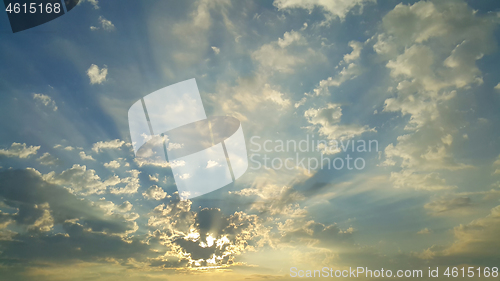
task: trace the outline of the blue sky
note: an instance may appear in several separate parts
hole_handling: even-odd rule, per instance
[[[366,266],[375,268],[410,269],[453,266],[499,266],[500,195],[500,139],[499,120],[500,91],[498,39],[499,5],[493,1],[327,1],[299,0],[249,1],[87,1],[82,1],[72,12],[35,28],[12,34],[6,14],[0,17],[0,127],[0,271],[11,280],[158,279],[289,279],[289,267],[312,269]],[[295,151],[252,152],[251,137],[262,146],[265,141],[314,139],[329,141],[378,141],[378,152],[324,151],[329,158],[361,157],[365,162],[364,169],[252,169],[252,161],[247,172],[233,183],[211,193],[186,201],[180,201],[169,163],[145,163],[134,157],[126,114],[135,101],[159,89],[195,77],[207,116],[233,116],[241,121],[250,158],[255,153],[282,160],[297,156]],[[300,153],[300,157],[321,158],[322,146]]]

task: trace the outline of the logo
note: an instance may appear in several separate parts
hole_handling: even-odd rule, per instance
[[[65,11],[68,12],[78,4],[79,0],[4,0],[6,10],[13,33],[25,30],[46,23],[59,17],[65,14]]]
[[[248,167],[248,159],[245,141],[240,121],[234,117],[224,116],[214,116],[207,118],[201,99],[195,79],[190,79],[158,90],[140,99],[131,106],[128,112],[129,129],[135,155],[142,161],[153,163],[167,163],[171,167],[180,197],[184,200],[193,198],[213,191],[233,182],[244,174]]]

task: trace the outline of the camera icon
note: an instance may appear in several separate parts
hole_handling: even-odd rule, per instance
[[[197,197],[223,187],[233,182],[244,174],[248,167],[248,159],[245,141],[240,121],[234,117],[224,116],[214,116],[207,118],[201,99],[195,79],[190,79],[158,90],[140,99],[131,106],[128,112],[129,129],[135,155],[143,161],[155,163],[164,163],[171,167],[181,200],[185,200]]]

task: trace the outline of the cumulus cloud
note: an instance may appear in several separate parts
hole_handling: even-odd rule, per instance
[[[16,157],[24,159],[37,154],[38,149],[40,149],[40,146],[31,146],[27,147],[27,146],[24,142],[23,144],[14,142],[15,143],[12,143],[10,148],[6,149],[0,149],[0,158],[1,156],[10,157]]]
[[[493,88],[498,92],[500,92],[500,83],[499,83]]]
[[[423,190],[434,190],[455,188],[447,184],[441,174],[440,170],[454,171],[473,167],[455,160],[453,156],[453,136],[462,124],[445,118],[457,108],[451,106],[450,101],[462,92],[483,83],[482,74],[476,64],[477,60],[494,50],[496,45],[493,34],[496,25],[495,20],[488,15],[480,15],[468,7],[466,3],[461,1],[440,2],[421,1],[410,5],[399,4],[382,19],[383,32],[373,37],[376,41],[372,48],[385,62],[395,86],[391,88],[394,95],[385,100],[383,112],[397,112],[410,117],[404,128],[411,133],[398,137],[398,144],[390,144],[385,150],[386,159],[382,165],[389,166],[399,166],[402,170],[391,173],[391,179],[396,187],[410,187]]]
[[[95,159],[90,155],[85,155],[87,154],[83,151],[81,151],[80,150],[79,155],[82,160],[88,160],[95,161]]]
[[[220,52],[220,49],[218,47],[212,46],[211,48],[214,52],[217,56]]]
[[[51,155],[50,153],[46,152],[36,160],[40,162],[39,163],[43,165],[47,165],[49,166],[51,165],[55,165],[59,163],[59,159]]]
[[[137,193],[138,190],[140,186],[139,177],[138,177],[141,172],[137,170],[132,170],[126,171],[131,175],[128,177],[122,178],[119,182],[125,184],[125,186],[123,187],[112,187],[110,191],[113,194],[132,194]]]
[[[365,4],[369,2],[376,2],[373,0],[333,0],[329,1],[313,0],[274,0],[273,5],[280,9],[290,9],[299,8],[306,9],[310,11],[317,7],[322,9],[326,18],[325,22],[331,21],[337,18],[341,20],[344,20],[346,16],[353,8],[358,7],[362,9]]]
[[[494,21],[487,17],[479,16],[463,2],[426,2],[422,1],[411,5],[399,4],[383,18],[384,33],[378,35],[377,42],[374,46],[375,51],[382,55],[391,57],[387,64],[392,76],[398,83],[398,97],[386,100],[385,111],[400,111],[404,114],[410,114],[412,128],[418,128],[430,121],[435,119],[438,115],[437,103],[446,101],[454,96],[449,93],[455,89],[469,88],[473,85],[482,83],[481,71],[476,67],[476,61],[494,49],[495,45],[493,38]]]
[[[154,174],[156,175],[149,175],[148,174],[149,178],[150,181],[159,182],[158,174]]]
[[[92,26],[89,28],[94,31],[96,30],[99,30],[101,28],[106,31],[114,31],[115,29],[115,28],[114,24],[110,21],[101,16],[100,15],[99,19],[100,27]]]
[[[354,79],[363,72],[363,68],[359,64],[360,55],[363,48],[363,43],[356,41],[350,41],[348,45],[353,49],[352,52],[344,55],[343,60],[340,61],[336,68],[337,69],[343,69],[336,74],[336,75],[320,81],[318,86],[315,88],[311,94],[306,93],[305,96],[330,96],[329,87],[337,87],[341,86],[345,82]],[[296,103],[295,106],[297,108],[306,103],[307,97],[303,97],[302,100]]]
[[[283,38],[278,38],[278,40],[261,46],[260,48],[252,53],[252,59],[259,63],[262,72],[270,72],[293,73],[296,67],[303,64],[321,60],[324,56],[313,49],[307,47],[307,42],[301,33],[292,30],[292,31],[284,33]],[[300,47],[292,49],[291,46]]]
[[[156,185],[153,185],[150,187],[143,193],[141,194],[145,197],[144,198],[151,200],[161,200],[167,197],[167,193],[160,187]]]
[[[342,113],[341,105],[337,104],[328,103],[326,107],[315,108],[311,108],[305,111],[304,115],[308,122],[318,128],[318,132],[329,139],[334,140],[343,140],[352,138],[368,131],[375,131],[367,126],[351,125],[340,125]]]
[[[57,111],[58,108],[54,100],[53,100],[47,95],[35,93],[33,95],[33,99],[43,105],[50,108],[54,111]]]
[[[104,167],[112,169],[117,169],[121,166],[119,162],[115,160],[113,160],[107,163],[104,163]]]
[[[93,84],[101,84],[106,81],[106,77],[108,73],[108,69],[107,66],[102,67],[104,68],[99,69],[98,65],[92,64],[87,71],[87,74],[90,79],[90,83]]]
[[[18,212],[9,216],[18,226],[17,239],[22,240],[32,238],[38,239],[34,232],[49,232],[57,225],[62,226],[69,221],[80,226],[88,231],[105,231],[109,233],[124,233],[132,229],[133,224],[127,221],[121,216],[108,216],[106,211],[87,199],[78,198],[67,189],[55,183],[47,181],[41,173],[31,168],[21,170],[8,170],[0,173],[0,180],[2,184],[0,191],[0,199],[11,208],[19,208]],[[2,244],[12,251],[17,248],[19,255],[29,255],[29,251],[21,254],[17,244]],[[69,177],[65,174],[54,181],[65,183],[62,178],[78,180],[78,176]],[[65,251],[57,253],[60,256]],[[52,258],[61,258],[56,255]],[[49,245],[51,240],[47,239]],[[48,250],[47,254],[53,252]]]
[[[106,141],[100,141],[98,142],[93,144],[92,150],[97,153],[98,153],[105,149],[121,149],[122,145],[123,147],[124,145],[129,146],[129,144],[126,144],[125,141],[122,141],[118,139],[114,139],[116,140]]]
[[[269,100],[277,104],[283,108],[287,108],[290,104],[290,100],[285,98],[284,97],[285,94],[271,88],[270,84],[265,84],[263,91],[263,95],[267,101],[268,100]]]
[[[43,176],[43,179],[49,183],[55,184],[67,187],[73,192],[80,193],[85,195],[94,194],[103,194],[108,186],[113,186],[120,183],[120,179],[115,176],[104,181],[97,175],[95,170],[89,169],[84,165],[74,164],[71,168],[64,171],[59,174],[57,174],[53,171]]]

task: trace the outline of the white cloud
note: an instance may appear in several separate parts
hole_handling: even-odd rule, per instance
[[[279,47],[273,44],[266,44],[252,54],[252,58],[260,63],[261,66],[267,69],[274,70],[285,73],[293,73],[296,66],[304,63],[307,61],[302,57],[296,56],[291,54],[285,49]]]
[[[115,28],[114,24],[110,21],[101,16],[100,15],[99,19],[98,19],[101,26],[101,27],[92,26],[89,28],[93,31],[98,30],[101,28],[106,31],[114,31],[115,29]]]
[[[56,165],[59,161],[59,159],[58,159],[50,154],[51,153],[45,152],[41,157],[36,160],[40,162],[40,164],[45,165]]]
[[[299,8],[306,9],[312,11],[316,7],[322,8],[324,12],[326,20],[325,21],[327,22],[337,18],[341,20],[345,19],[346,15],[354,8],[358,6],[361,10],[365,4],[369,2],[376,2],[373,0],[274,0],[273,5],[280,9],[288,9]]]
[[[100,15],[99,20],[103,29],[107,31],[113,31],[115,28],[114,24],[110,21],[101,16]]]
[[[500,92],[500,83],[499,83],[493,88],[497,91]]]
[[[37,230],[42,232],[46,232],[51,231],[54,225],[54,219],[51,214],[50,211],[50,207],[48,203],[44,203],[42,204],[35,204],[33,208],[42,210],[42,214],[33,224],[28,226],[28,229],[33,230]]]
[[[87,2],[91,4],[92,4],[93,8],[97,10],[98,9],[100,8],[98,4],[99,4],[99,1],[97,0],[80,0],[78,3],[79,6],[82,3]]]
[[[488,15],[482,15],[472,10],[464,1],[421,1],[410,5],[399,4],[382,19],[383,32],[373,37],[376,41],[373,47],[376,53],[385,61],[394,85],[390,87],[395,90],[395,96],[385,99],[383,112],[399,112],[410,117],[404,128],[412,133],[398,137],[397,145],[391,144],[385,148],[386,159],[382,165],[389,166],[399,166],[402,170],[391,173],[391,179],[395,187],[406,187],[423,190],[433,190],[448,189],[456,187],[447,184],[440,170],[454,171],[473,167],[457,162],[453,157],[453,137],[462,125],[455,120],[445,118],[448,114],[458,110],[449,102],[464,91],[483,82],[481,72],[475,62],[492,51],[496,45],[493,31],[496,24]]]
[[[55,101],[54,101],[47,95],[34,93],[33,96],[33,98],[34,100],[39,102],[45,106],[50,108],[54,111],[57,111],[58,107],[56,105]]]
[[[218,55],[220,53],[220,49],[217,47],[213,46],[211,47],[215,54]]]
[[[97,153],[98,153],[105,149],[119,149],[124,145],[130,146],[128,145],[130,144],[126,144],[125,141],[122,141],[118,139],[114,139],[116,140],[106,141],[100,141],[96,143],[93,144],[92,150]]]
[[[269,84],[265,84],[263,91],[263,95],[267,101],[268,100],[269,100],[279,105],[283,108],[290,106],[290,100],[282,97],[286,94],[284,94],[276,90],[272,89],[270,85]]]
[[[158,174],[154,174],[156,175],[149,175],[148,174],[149,178],[150,181],[159,182]]]
[[[169,142],[168,145],[167,150],[169,151],[182,148],[185,145],[177,143],[173,143]]]
[[[355,78],[362,73],[362,68],[358,64],[354,63],[350,63],[347,67],[343,67],[343,69],[334,77],[330,77],[324,80],[320,81],[319,85],[320,86],[313,90],[315,96],[322,96],[320,95],[326,96],[331,95],[328,88],[333,86],[334,87],[338,87],[346,81],[351,80]]]
[[[120,179],[120,183],[124,183],[126,187],[112,187],[110,191],[113,194],[136,194],[140,186],[139,177],[138,177],[141,172],[137,170],[132,170],[126,171],[131,175],[128,177]]]
[[[80,150],[79,155],[82,160],[88,160],[95,161],[95,159],[90,155],[85,155],[87,154],[83,151],[81,151]]]
[[[104,163],[104,167],[112,169],[117,169],[121,166],[119,162],[115,160],[113,160],[108,163]]]
[[[398,84],[398,97],[386,100],[385,111],[401,111],[403,115],[408,114],[412,115],[409,129],[416,129],[431,121],[436,119],[439,114],[437,105],[450,99],[456,94],[453,90],[460,89],[465,89],[482,83],[481,71],[476,67],[476,61],[486,54],[491,52],[495,46],[493,31],[495,23],[486,16],[481,16],[468,7],[466,3],[457,1],[445,2],[426,2],[422,1],[411,5],[399,4],[383,18],[384,33],[377,36],[377,43],[373,46],[376,52],[389,59],[387,66],[391,71],[391,75]]]
[[[361,52],[362,48],[363,50],[363,45],[361,42],[355,41],[350,41],[348,45],[353,49],[351,53],[347,54],[344,55],[343,60],[346,63],[359,59]]]
[[[207,169],[218,166],[219,164],[218,162],[211,160],[210,159],[207,163],[206,168]]]
[[[156,185],[154,185],[150,187],[143,193],[141,194],[145,197],[144,198],[151,200],[161,200],[167,197],[167,193],[160,187]],[[168,196],[169,198],[171,197],[169,196]]]
[[[11,147],[7,149],[0,149],[0,156],[13,157],[23,158],[27,158],[33,155],[37,154],[38,149],[40,149],[40,146],[31,146],[27,147],[27,146],[24,142],[23,144],[14,142],[15,143],[12,143]]]
[[[285,48],[293,44],[304,45],[306,44],[306,41],[304,37],[298,32],[293,30],[289,32],[285,32],[283,38],[279,38],[277,43],[279,47],[284,48]]]
[[[307,42],[303,36],[298,32],[292,30],[292,31],[284,33],[283,38],[278,38],[278,40],[261,46],[260,48],[252,53],[252,59],[259,63],[262,72],[271,72],[275,71],[285,73],[293,73],[296,67],[303,64],[322,60],[325,57],[320,53],[311,48],[307,47]],[[294,46],[301,46],[301,49],[291,49],[292,44]]]
[[[89,169],[84,165],[74,164],[72,168],[68,169],[57,175],[54,171],[50,172],[42,177],[47,182],[64,186],[68,188],[73,192],[79,193],[83,195],[96,194],[103,194],[108,186],[113,186],[120,183],[120,179],[116,176],[111,177],[103,182],[93,169]]]
[[[337,67],[343,69],[334,77],[330,77],[326,79],[319,82],[319,86],[313,90],[314,96],[330,96],[329,87],[338,87],[347,81],[354,79],[364,71],[359,65],[358,61],[360,57],[361,51],[363,48],[363,43],[355,41],[350,41],[349,46],[353,49],[351,53],[345,54],[342,61],[340,61]],[[296,106],[297,107],[301,105],[299,102]]]
[[[351,138],[360,135],[365,132],[370,131],[374,131],[374,129],[367,128],[369,126],[351,125],[341,125],[340,123],[342,114],[342,110],[340,105],[336,104],[328,103],[326,107],[316,108],[311,108],[305,111],[304,115],[308,122],[312,124],[318,128],[318,132],[329,139],[334,140],[343,140]]]
[[[94,64],[93,63],[87,71],[87,74],[90,79],[90,83],[93,84],[100,84],[106,81],[106,77],[108,73],[108,71],[107,66],[105,66],[101,69],[96,65]]]

